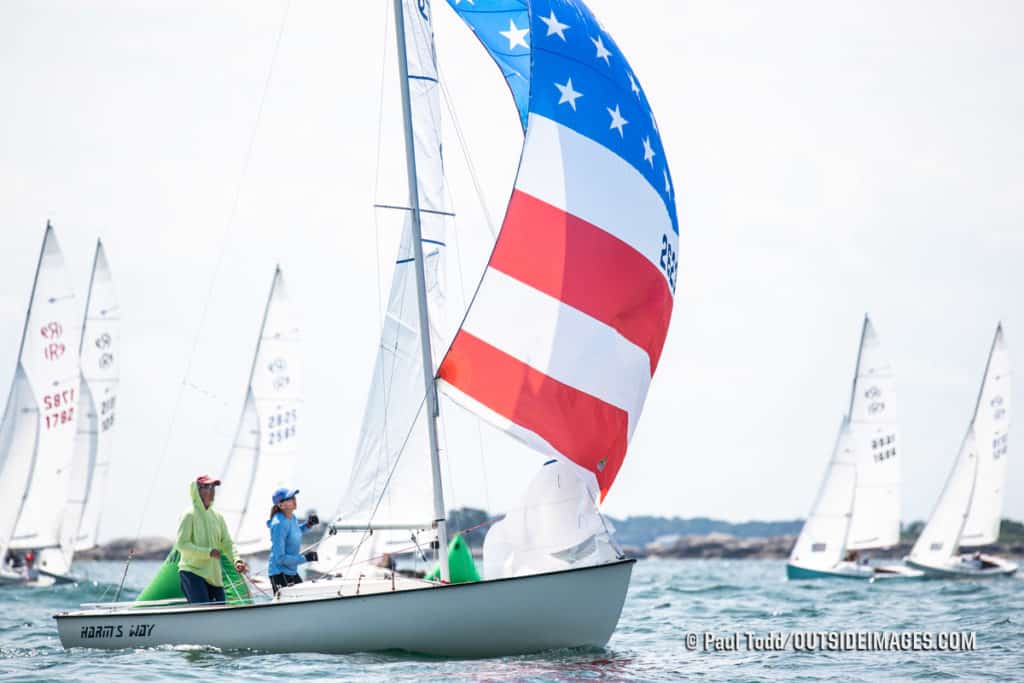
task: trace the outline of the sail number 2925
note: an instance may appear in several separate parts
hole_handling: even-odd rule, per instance
[[[660,266],[667,276],[671,290],[675,294],[677,265],[677,255],[670,242],[667,236],[663,234],[662,241],[662,247],[660,257]]]

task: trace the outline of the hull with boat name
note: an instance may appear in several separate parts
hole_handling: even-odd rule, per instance
[[[565,647],[604,646],[611,637],[621,613],[635,560],[624,560],[603,565],[521,577],[354,596],[266,602],[247,606],[176,607],[160,609],[134,608],[63,613],[55,616],[61,641],[65,648],[78,647],[113,649],[176,645],[194,645],[276,652],[346,653],[393,650],[440,656],[477,657],[524,654]]]

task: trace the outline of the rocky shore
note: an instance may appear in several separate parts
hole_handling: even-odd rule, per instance
[[[125,560],[134,546],[133,558],[137,559],[150,560],[163,560],[170,550],[173,544],[172,540],[160,537],[146,537],[136,540],[126,538],[122,539],[115,539],[107,543],[85,551],[75,552],[75,561],[102,560]]]
[[[651,557],[689,559],[787,559],[796,541],[796,535],[783,535],[767,537],[739,537],[724,533],[714,532],[701,535],[665,535],[645,544],[623,544],[623,549],[628,556],[640,558]],[[93,549],[76,553],[75,560],[125,560],[134,545],[134,559],[163,560],[172,547],[172,540],[160,537],[146,537],[134,542],[130,539],[116,539]],[[980,549],[986,553],[1013,558],[1024,558],[1024,542],[1015,541],[995,544]],[[912,543],[905,542],[892,549],[864,552],[866,557],[904,558],[910,551]],[[474,555],[479,556],[479,545],[473,545]]]

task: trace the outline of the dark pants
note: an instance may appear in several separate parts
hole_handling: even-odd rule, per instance
[[[191,572],[179,571],[180,586],[190,604],[225,604],[225,593],[223,588],[211,585],[202,577]]]
[[[302,579],[297,575],[291,575],[283,573],[280,573],[269,576],[275,596],[280,589],[292,585],[302,583]]]

